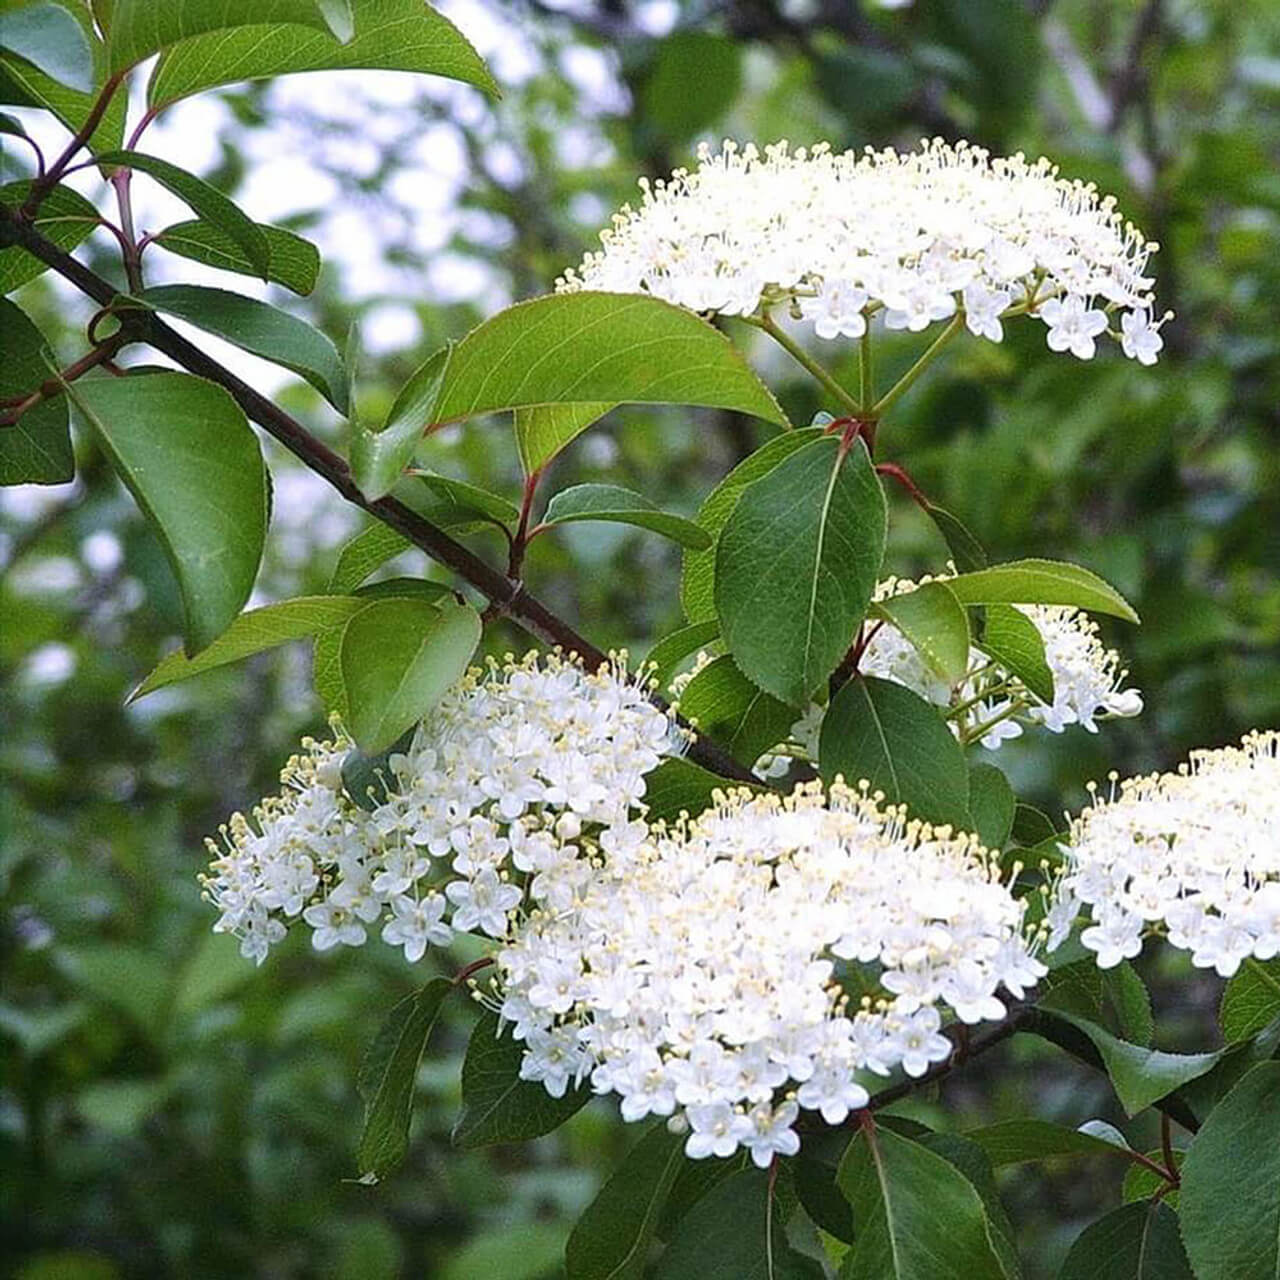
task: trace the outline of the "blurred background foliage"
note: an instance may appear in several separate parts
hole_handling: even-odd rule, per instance
[[[1004,346],[960,342],[882,430],[884,457],[907,461],[923,488],[970,522],[996,560],[1034,553],[1077,560],[1109,576],[1141,609],[1141,632],[1110,628],[1148,702],[1140,720],[1012,743],[998,755],[1024,796],[1055,812],[1080,805],[1087,778],[1172,765],[1183,753],[1280,720],[1280,113],[1280,9],[1270,0],[926,0],[892,11],[848,0],[491,0],[449,9],[489,55],[506,94],[496,106],[461,87],[392,77],[304,78],[228,91],[176,119],[152,149],[204,148],[207,172],[258,217],[275,217],[320,240],[329,261],[317,294],[297,306],[337,338],[361,321],[360,413],[374,419],[428,351],[511,299],[546,291],[635,184],[688,161],[697,142],[721,138],[906,146],[933,134],[1054,157],[1066,174],[1094,181],[1163,246],[1156,260],[1160,300],[1178,312],[1156,371],[1108,356],[1085,365],[1046,353],[1039,325],[1012,326]],[[160,1275],[525,1280],[554,1275],[569,1225],[634,1135],[600,1102],[535,1144],[458,1155],[447,1145],[470,1011],[455,1007],[423,1066],[411,1159],[385,1187],[353,1185],[358,1056],[387,1007],[422,979],[387,948],[316,957],[298,934],[256,971],[213,935],[196,885],[205,834],[267,790],[300,735],[323,728],[300,646],[125,705],[127,692],[176,641],[179,604],[158,543],[85,439],[75,486],[0,492],[0,1258],[22,1280]],[[676,553],[636,531],[599,526],[539,540],[529,558],[531,585],[602,644],[643,649],[679,622]],[[759,442],[758,425],[723,413],[625,410],[586,434],[557,462],[546,490],[589,479],[623,483],[690,513],[720,474]],[[912,1105],[917,1116],[956,1128],[1030,1111],[1066,1123],[1121,1118],[1103,1081],[1046,1046],[1016,1041]],[[1123,1163],[1015,1170],[1001,1182],[1031,1277],[1048,1275],[1079,1228],[1118,1201]],[[360,521],[275,450],[276,512],[260,599],[323,589],[338,546]],[[1208,1048],[1219,983],[1148,955],[1160,1044]],[[496,421],[437,436],[425,451],[436,468],[514,495],[519,473],[507,426]],[[73,357],[84,332],[81,305],[42,278],[20,300]],[[893,570],[936,568],[944,553],[934,535],[895,497]],[[772,351],[752,349],[795,418],[823,407]],[[335,441],[343,432],[308,388],[286,383],[280,398]],[[906,340],[881,354],[884,376],[912,357]],[[85,248],[109,272],[109,240]],[[527,643],[497,629],[491,648]]]

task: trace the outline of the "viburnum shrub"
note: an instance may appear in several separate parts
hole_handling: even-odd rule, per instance
[[[157,530],[183,595],[186,645],[153,670],[135,697],[291,639],[310,638],[330,728],[285,765],[279,789],[217,832],[202,885],[219,929],[260,965],[291,928],[322,952],[381,939],[424,973],[422,988],[392,1009],[359,1074],[367,1122],[354,1162],[367,1183],[384,1179],[406,1152],[416,1069],[443,1000],[467,990],[482,1009],[463,1065],[459,1147],[528,1139],[550,1132],[597,1094],[645,1130],[568,1241],[568,1276],[992,1277],[1018,1274],[1017,1252],[991,1177],[995,1166],[1105,1152],[1142,1174],[1132,1200],[1080,1236],[1067,1272],[1235,1280],[1277,1275],[1280,1168],[1276,955],[1280,955],[1280,743],[1275,732],[1195,755],[1172,773],[1112,783],[1063,829],[1018,800],[1001,770],[972,756],[1025,733],[1092,734],[1144,707],[1094,617],[1139,621],[1120,594],[1087,569],[1043,558],[992,564],[962,522],[876,451],[901,399],[947,345],[1037,325],[1053,352],[1155,364],[1162,345],[1148,240],[1090,185],[1062,178],[1052,164],[932,140],[907,153],[726,145],[642,192],[549,294],[504,310],[424,361],[377,430],[351,420],[349,462],[165,322],[169,314],[289,367],[349,414],[348,375],[333,343],[290,313],[218,288],[146,284],[152,246],[307,292],[319,255],[291,232],[254,223],[209,184],[138,147],[149,122],[179,98],[234,78],[367,65],[441,74],[493,90],[488,72],[457,29],[417,0],[279,4],[281,40],[263,40],[260,5],[116,2],[108,22],[84,23],[84,67],[24,45],[4,66],[75,135],[51,160],[32,141],[33,177],[0,188],[0,261],[9,290],[50,268],[97,303],[85,356],[59,370],[33,323],[11,302],[0,303],[7,381],[0,437],[0,481],[49,483],[70,479],[72,408]],[[638,662],[601,652],[531,594],[522,581],[526,547],[562,523],[623,521],[684,546],[683,625]],[[543,492],[548,462],[618,404],[704,405],[755,416],[775,433],[717,484],[692,520],[610,484]],[[1107,1074],[1126,1112],[1159,1111],[1163,1147],[1147,1155],[1101,1121],[1063,1127],[1036,1114],[960,1135],[893,1118],[884,1108],[1018,1033],[1042,1036]],[[342,552],[329,593],[244,611],[267,536],[269,482],[251,419],[373,519]],[[1184,1054],[1154,1050],[1143,982],[1128,963],[1151,937],[1228,979],[1221,1050]],[[509,412],[525,481],[517,502],[415,467],[418,444],[437,427]],[[811,376],[827,411],[793,424],[716,319],[734,336],[768,335]],[[917,503],[938,531],[935,572],[916,581],[890,576],[886,487]],[[156,181],[191,206],[192,221],[139,237],[130,212],[133,180]],[[369,576],[411,544],[453,572],[455,585]],[[68,253],[99,224],[119,242],[120,278],[108,281]],[[883,330],[921,334],[918,359],[890,386],[876,375]],[[537,647],[472,665],[487,623],[523,627]],[[115,214],[102,213],[61,181],[73,166],[96,167],[115,193]],[[495,567],[457,539],[484,524],[502,529],[510,554]],[[130,72],[155,53],[143,110],[123,146]],[[827,344],[856,344],[860,381],[845,387],[819,357]],[[174,368],[121,369],[117,354],[148,345]]]

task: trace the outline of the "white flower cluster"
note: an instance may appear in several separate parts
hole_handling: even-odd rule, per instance
[[[621,846],[638,838],[645,774],[684,743],[672,720],[654,707],[620,665],[589,674],[576,662],[531,656],[472,673],[421,722],[406,753],[392,755],[370,810],[356,804],[343,789],[341,769],[350,741],[308,742],[282,773],[283,793],[263,801],[248,819],[238,813],[221,832],[222,846],[208,842],[214,857],[204,890],[221,913],[214,929],[238,935],[243,954],[261,963],[272,944],[284,938],[287,921],[302,917],[317,949],[360,945],[381,920],[381,936],[417,962],[430,944],[444,945],[456,930],[503,938],[526,892],[533,901],[555,910],[572,902],[590,868],[579,845]]]
[[[987,749],[997,749],[1004,740],[1019,736],[1026,724],[1042,726],[1057,734],[1075,723],[1095,733],[1099,716],[1130,717],[1141,714],[1144,705],[1138,690],[1121,688],[1127,674],[1117,653],[1101,644],[1097,626],[1084,612],[1070,607],[1031,605],[1018,608],[1034,624],[1044,644],[1046,663],[1053,677],[1054,700],[1051,706],[1041,701],[1017,679],[976,648],[970,650],[968,675],[954,688],[927,667],[916,648],[888,622],[874,631],[858,665],[863,673],[901,683],[939,707],[970,704],[965,721],[976,727],[991,726],[978,738]],[[914,582],[889,578],[877,587],[877,601],[908,592],[931,579]]]
[[[811,322],[820,338],[859,338],[879,311],[887,328],[917,331],[961,313],[971,333],[999,342],[1008,316],[1031,313],[1046,323],[1049,348],[1091,359],[1099,336],[1112,331],[1127,356],[1152,365],[1164,343],[1158,331],[1168,316],[1156,320],[1147,261],[1156,246],[1120,217],[1112,197],[1100,197],[1094,186],[1062,179],[1046,159],[996,158],[978,147],[933,140],[914,152],[877,151],[834,153],[826,144],[793,150],[784,141],[760,151],[726,142],[718,154],[702,147],[695,171],[678,170],[668,182],[642,183],[641,207],[624,206],[601,236],[603,247],[556,283],[560,291],[644,292],[698,311],[747,316],[780,303]]]
[[[728,1156],[745,1147],[759,1166],[799,1148],[794,1124],[802,1107],[836,1125],[869,1100],[857,1072],[887,1074],[897,1065],[915,1077],[951,1053],[939,1006],[947,1006],[966,1024],[1005,1016],[999,986],[1019,997],[1045,972],[1023,930],[1023,904],[1012,897],[995,862],[971,837],[930,828],[839,784],[826,794],[814,783],[786,798],[735,793],[693,820],[605,850],[574,903],[534,908],[499,954],[500,1011],[526,1046],[521,1073],[557,1096],[588,1075],[596,1091],[618,1093],[625,1120],[664,1115],[686,1132],[689,1157]]]
[[[1098,798],[1073,822],[1058,913],[1072,919],[1084,903],[1091,921],[1080,941],[1096,953],[1098,966],[1106,969],[1140,953],[1143,932],[1162,927],[1173,945],[1191,952],[1192,963],[1230,977],[1248,956],[1267,961],[1280,953],[1280,732],[1253,732],[1237,747],[1196,752],[1175,772],[1126,780],[1105,799]]]

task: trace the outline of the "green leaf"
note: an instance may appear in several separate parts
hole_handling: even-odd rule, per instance
[[[492,412],[542,405],[609,400],[620,403],[674,403],[738,409],[781,424],[786,417],[741,355],[718,330],[692,313],[652,297],[585,292],[549,296],[517,304],[480,325],[449,351],[438,353],[416,374],[393,408],[382,441],[358,438],[352,452],[357,481],[368,496],[384,494],[411,457],[418,438],[426,429]]]
[[[52,3],[38,2],[0,13],[0,47],[26,61],[56,82],[80,93],[91,93],[95,86],[92,49],[82,27],[64,6]]]
[[[0,113],[0,134],[29,139],[29,135],[21,122],[16,118],[5,113]]]
[[[642,85],[639,116],[648,128],[656,128],[665,139],[687,141],[716,122],[736,99],[741,82],[743,51],[732,38],[703,31],[685,30],[676,32],[657,43],[653,65]]]
[[[589,1084],[567,1089],[562,1098],[552,1098],[541,1083],[523,1080],[518,1076],[524,1046],[510,1034],[500,1034],[497,1014],[486,1011],[473,1029],[462,1068],[462,1110],[451,1134],[454,1145],[465,1150],[498,1143],[525,1141],[551,1132],[584,1106],[593,1097]]]
[[[996,851],[1002,850],[1008,841],[1013,824],[1016,804],[1014,793],[1004,774],[995,766],[985,763],[976,763],[970,768],[969,797],[968,807],[974,822],[974,829],[986,847]]]
[[[1180,1203],[1180,1191],[1176,1188],[1169,1188],[1167,1179],[1144,1165],[1132,1163],[1125,1174],[1122,1185],[1122,1199],[1127,1204],[1138,1201],[1148,1200],[1158,1191],[1162,1192],[1162,1202],[1176,1212]],[[1162,1167],[1165,1158],[1163,1147],[1146,1152],[1146,1157]],[[1180,1170],[1185,1159],[1185,1152],[1174,1148],[1174,1164],[1176,1169]]]
[[[724,778],[684,758],[674,757],[665,760],[646,775],[645,803],[649,822],[675,821],[683,812],[695,817],[711,804],[715,793],[750,785]]]
[[[796,1254],[787,1244],[777,1197],[770,1200],[768,1171],[749,1169],[729,1176],[699,1200],[680,1223],[653,1271],[654,1280],[816,1280],[823,1274],[817,1264]],[[772,1231],[768,1230],[770,1212],[773,1218]]]
[[[564,1250],[567,1225],[563,1221],[547,1222],[522,1222],[506,1228],[486,1229],[483,1234],[474,1236],[431,1273],[432,1280],[542,1280],[561,1275],[560,1265]],[[350,1280],[366,1280],[365,1272],[359,1270],[352,1273]]]
[[[103,1002],[126,1013],[139,1027],[153,1036],[160,1036],[165,1026],[174,992],[175,976],[167,957],[134,945],[116,942],[86,942],[56,953],[57,965],[77,987]]]
[[[349,388],[342,358],[333,342],[317,329],[293,315],[261,301],[210,287],[178,284],[150,287],[136,296],[150,307],[180,318],[255,355],[298,373],[344,415],[349,411]]]
[[[1040,1120],[1012,1120],[965,1132],[964,1137],[982,1148],[993,1166],[1000,1167],[1065,1156],[1086,1156],[1123,1153],[1127,1149],[1091,1133]]]
[[[132,150],[116,150],[102,153],[97,157],[99,165],[122,166],[147,174],[188,205],[201,220],[218,228],[239,248],[258,276],[267,280],[269,273],[270,247],[263,229],[250,219],[228,198],[204,180],[162,159]]]
[[[34,227],[63,250],[70,251],[86,239],[98,225],[98,215],[93,205],[72,188],[57,184],[45,197],[34,219]],[[0,250],[0,293],[8,294],[48,270],[46,264],[20,247],[11,245]],[[31,187],[29,179],[0,186],[0,203],[11,209],[18,208],[26,199]]]
[[[684,660],[715,640],[719,634],[718,620],[712,619],[705,622],[693,624],[679,629],[656,643],[640,664],[640,668],[652,668],[648,677],[659,691],[667,690],[676,672]]]
[[[172,1009],[175,1017],[189,1017],[230,995],[252,979],[256,970],[240,953],[237,939],[228,934],[206,931],[179,973]]]
[[[753,685],[738,669],[731,656],[725,655],[715,659],[694,676],[680,697],[679,708],[682,715],[693,722],[698,731],[720,744],[738,761],[748,767],[752,766],[762,753],[785,738],[791,726],[799,717],[799,713]]]
[[[1084,1230],[1072,1246],[1059,1273],[1059,1280],[1195,1280],[1179,1235],[1178,1217],[1166,1203],[1151,1201],[1126,1205],[1109,1213]]]
[[[951,1162],[917,1143],[882,1126],[860,1131],[848,1148],[840,1167],[839,1182],[853,1209],[856,1238],[840,1272],[842,1280],[1004,1280],[1005,1271],[991,1241],[989,1220],[977,1190]]]
[[[949,511],[931,502],[926,510],[945,540],[959,573],[970,573],[987,567],[988,559],[982,546],[964,524]]]
[[[881,791],[889,804],[907,804],[912,816],[933,823],[969,827],[969,773],[962,749],[936,710],[911,690],[887,680],[859,675],[845,684],[832,701],[822,724],[819,748],[820,770],[827,782],[841,775],[851,787],[866,779],[872,792]]]
[[[59,395],[47,398],[26,411],[12,426],[0,426],[0,486],[27,483],[52,484],[68,481],[74,476],[74,457],[69,430],[69,413],[66,398]],[[0,362],[0,399],[31,394],[52,376],[43,356],[48,347],[42,334],[19,307],[6,299],[0,299],[0,347],[5,357]]]
[[[153,691],[290,641],[340,626],[355,613],[366,607],[366,601],[354,596],[315,596],[296,598],[243,613],[211,644],[193,659],[180,650],[166,656],[130,695],[128,701],[133,701]]]
[[[1198,1280],[1274,1280],[1280,1273],[1280,1062],[1268,1061],[1253,1067],[1210,1113],[1190,1146],[1183,1164],[1180,1208],[1183,1239]]]
[[[440,977],[395,1004],[367,1050],[356,1083],[366,1105],[363,1130],[356,1153],[363,1181],[379,1181],[402,1161],[408,1150],[414,1088],[420,1059],[443,1002],[453,988],[453,982]]]
[[[584,521],[602,521],[628,524],[647,529],[696,550],[708,548],[712,542],[710,535],[691,520],[661,510],[640,494],[615,485],[591,483],[575,486],[557,493],[550,500],[542,521],[550,525]]]
[[[1053,674],[1047,663],[1043,637],[1033,621],[1027,615],[1010,605],[992,604],[985,608],[981,633],[974,643],[1000,666],[1019,679],[1026,688],[1048,705],[1052,705],[1055,697]]]
[[[611,402],[586,402],[548,405],[517,409],[514,414],[514,432],[518,455],[526,475],[530,475],[542,468],[575,438],[617,406]]]
[[[1222,1051],[1187,1055],[1168,1053],[1123,1041],[1092,1021],[1061,1009],[1047,1009],[1042,1006],[1030,1028],[1080,1057],[1079,1042],[1061,1033],[1063,1024],[1081,1034],[1092,1044],[1126,1113],[1131,1116],[1172,1094],[1183,1085],[1209,1071],[1222,1058]]]
[[[970,630],[966,611],[945,583],[932,582],[873,604],[871,611],[873,615],[891,622],[915,648],[928,669],[950,684],[958,684],[968,672],[970,645]]]
[[[405,536],[378,521],[352,537],[342,548],[328,585],[329,593],[338,594],[352,591],[380,566],[409,548],[412,544]]]
[[[725,644],[749,679],[788,705],[802,706],[840,662],[868,608],[882,562],[887,530],[887,507],[880,483],[860,440],[847,452],[834,436],[809,443],[745,489],[719,536],[716,553],[715,600]]]
[[[438,75],[472,84],[496,98],[499,89],[484,63],[464,35],[449,20],[421,0],[353,0],[354,36],[345,44],[323,31],[292,27],[259,27],[198,36],[163,52],[148,82],[148,105],[163,104],[224,84],[317,70],[389,70]]]
[[[1149,1047],[1155,1032],[1150,996],[1144,982],[1129,962],[1123,961],[1119,964],[1102,972],[1105,989],[1116,1015],[1121,1036],[1127,1041]]]
[[[411,728],[385,750],[371,755],[354,746],[345,756],[340,771],[343,788],[353,803],[369,812],[387,801],[390,790],[388,779],[394,776],[390,766],[390,756],[408,751],[417,729]]]
[[[1219,1017],[1224,1038],[1228,1044],[1235,1044],[1251,1038],[1270,1024],[1280,1013],[1280,959],[1263,962],[1247,957],[1238,972],[1227,983],[1221,1001]]]
[[[261,273],[236,241],[218,226],[198,220],[191,220],[172,225],[157,234],[153,242],[173,253],[211,267],[240,274],[256,276]],[[268,250],[267,279],[280,284],[300,295],[310,294],[316,283],[321,264],[320,253],[314,244],[286,229],[259,223],[258,227],[267,242]]]
[[[348,727],[355,740],[365,751],[376,752],[390,745],[408,728],[420,719],[465,672],[481,635],[480,617],[472,607],[452,602],[439,606],[420,600],[393,597],[370,602],[346,623],[341,639],[339,663],[348,707]]]
[[[1017,604],[1042,604],[1070,606],[1119,617],[1135,623],[1139,621],[1138,615],[1117,591],[1092,572],[1076,565],[1041,559],[1026,559],[993,566],[947,579],[947,583],[962,603],[968,605]]]
[[[669,1132],[664,1121],[657,1121],[630,1150],[574,1226],[565,1249],[567,1280],[640,1280],[664,1203],[683,1161],[683,1137]]]
[[[1005,1276],[1013,1280],[1022,1276],[1013,1228],[1000,1196],[991,1162],[982,1148],[960,1135],[952,1133],[926,1133],[916,1139],[920,1144],[952,1165],[963,1175],[978,1193],[986,1215],[989,1242],[1000,1261]]]
[[[505,526],[514,524],[519,518],[519,510],[509,501],[478,486],[426,471],[418,471],[413,473],[420,483],[446,503],[463,511],[470,511],[476,516]]]
[[[303,32],[292,28],[310,27],[324,33],[330,32],[329,20],[317,0],[220,0],[215,4],[205,0],[115,0],[108,42],[109,65],[112,71],[124,70],[167,47],[205,33],[260,24],[281,25],[281,33],[298,38]]]
[[[808,1142],[792,1163],[795,1189],[801,1205],[815,1224],[828,1234],[847,1244],[854,1240],[854,1227],[851,1208],[837,1184],[838,1165],[810,1154],[806,1148],[815,1144]]]
[[[161,539],[177,577],[184,601],[186,652],[191,657],[206,648],[236,620],[252,589],[264,547],[268,509],[267,474],[256,439],[237,403],[220,386],[183,373],[156,372],[144,376],[91,378],[71,385],[69,394]]]
[[[1044,813],[1032,806],[1020,802],[1016,805],[1011,836],[1020,845],[1026,847],[1034,847],[1056,836],[1058,832],[1054,824]]]
[[[729,472],[704,501],[696,517],[697,523],[713,537],[719,536],[747,486],[766,475],[785,459],[802,447],[823,437],[821,428],[804,428],[775,436]],[[714,592],[716,553],[714,547],[701,552],[685,551],[681,585],[681,603],[691,624],[716,619]]]

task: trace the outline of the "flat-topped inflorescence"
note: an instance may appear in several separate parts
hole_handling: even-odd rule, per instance
[[[1045,972],[1024,929],[1024,905],[1013,897],[996,861],[971,837],[908,820],[903,809],[885,809],[863,791],[810,784],[786,798],[735,791],[698,816],[636,844],[606,849],[573,903],[531,910],[500,954],[496,1004],[526,1047],[522,1074],[557,1096],[588,1075],[597,1091],[618,1093],[626,1121],[654,1114],[687,1126],[689,1156],[728,1155],[745,1146],[760,1166],[799,1145],[793,1125],[801,1108],[815,1109],[834,1125],[869,1101],[859,1073],[887,1074],[896,1066],[917,1077],[951,1053],[951,1041],[940,1033],[944,1008],[967,1024],[1005,1016],[998,988],[1019,996]]]
[[[1143,932],[1164,931],[1172,945],[1190,951],[1192,963],[1230,977],[1247,957],[1269,960],[1280,952],[1280,732],[1257,732],[1246,737],[1239,746],[1197,751],[1177,771],[1112,782],[1107,797],[1098,797],[1072,824],[1056,914],[1062,920],[1072,919],[1083,904],[1090,921],[1080,940],[1097,955],[1098,966],[1108,968],[1141,952]]]
[[[640,207],[624,206],[601,236],[602,246],[558,281],[560,291],[644,292],[703,313],[750,316],[780,304],[812,323],[819,338],[859,338],[876,312],[888,328],[918,331],[960,313],[971,333],[999,342],[1008,318],[1029,313],[1045,322],[1049,348],[1091,359],[1098,338],[1109,331],[1127,356],[1151,365],[1163,345],[1147,266],[1156,245],[1120,216],[1112,196],[1101,196],[1093,185],[1061,178],[1050,161],[993,157],[981,148],[934,139],[913,152],[877,151],[834,153],[827,144],[793,150],[783,141],[759,150],[727,141],[718,153],[702,147],[694,170],[678,170],[665,183],[643,180]]]

